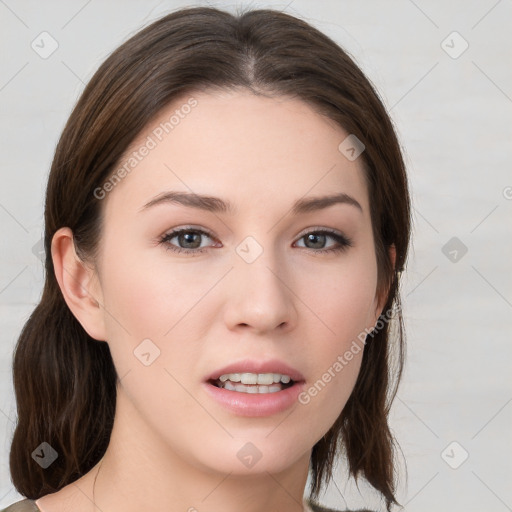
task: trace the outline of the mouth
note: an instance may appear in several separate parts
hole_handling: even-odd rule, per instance
[[[267,417],[284,412],[297,404],[298,397],[305,387],[305,380],[301,373],[282,362],[276,360],[267,362],[260,362],[245,360],[228,366],[209,375],[203,382],[206,395],[229,413],[237,416],[248,417]]]
[[[282,392],[297,385],[305,382],[303,375],[297,370],[287,364],[283,361],[277,359],[262,361],[243,359],[224,367],[213,372],[205,378],[205,383],[216,388],[236,393],[255,394],[269,394]]]
[[[296,383],[289,375],[277,373],[263,373],[259,374],[253,373],[231,373],[222,375],[216,379],[209,379],[207,382],[211,385],[226,390],[240,393],[257,394],[277,393],[295,385]]]

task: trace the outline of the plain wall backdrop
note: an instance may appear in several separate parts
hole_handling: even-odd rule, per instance
[[[508,0],[456,1],[394,0],[390,1],[294,0],[286,2],[211,2],[90,0],[54,1],[0,0],[0,101],[1,111],[0,260],[0,509],[22,498],[11,485],[8,463],[10,442],[16,419],[11,369],[12,353],[22,326],[40,298],[44,270],[39,256],[45,187],[55,145],[81,90],[107,55],[142,26],[180,6],[209,5],[234,11],[237,6],[272,7],[303,18],[324,32],[350,53],[377,88],[395,124],[403,146],[411,184],[413,204],[413,242],[407,271],[403,274],[402,295],[408,347],[405,375],[392,409],[391,426],[402,450],[399,499],[409,512],[429,512],[433,510],[496,511],[512,510],[512,440],[510,433],[512,415],[511,344],[512,310],[512,176],[511,168],[512,116],[512,2]],[[379,500],[367,485],[346,481],[342,465],[338,466],[337,479],[322,497],[322,503],[339,508],[379,507]],[[407,484],[403,458],[407,461]]]

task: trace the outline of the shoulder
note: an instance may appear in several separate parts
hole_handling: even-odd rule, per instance
[[[345,511],[337,510],[329,508],[326,508],[310,500],[307,500],[307,503],[313,512],[373,512],[367,509],[362,509],[350,511],[346,510]]]
[[[11,505],[4,509],[0,510],[0,512],[41,512],[33,500],[28,499],[24,499]]]

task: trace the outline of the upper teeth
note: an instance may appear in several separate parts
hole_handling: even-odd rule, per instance
[[[272,385],[270,384],[281,382],[285,384],[290,382],[291,379],[290,376],[276,373],[254,374],[256,373],[232,373],[228,374],[220,375],[219,379],[222,383],[228,380],[232,382],[240,382],[244,384]]]

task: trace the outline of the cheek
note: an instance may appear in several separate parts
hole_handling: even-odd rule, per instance
[[[111,250],[104,260],[102,287],[104,291],[105,321],[111,354],[124,391],[144,416],[150,419],[152,412],[159,411],[159,417],[164,424],[172,421],[174,412],[179,409],[182,420],[192,421],[197,407],[179,383],[184,381],[183,368],[194,368],[197,361],[196,344],[194,340],[198,339],[198,329],[194,324],[194,308],[212,284],[206,279],[199,280],[196,273],[178,271],[166,262],[164,249],[163,257],[150,259],[142,251],[137,254]],[[165,399],[165,408],[161,405]]]
[[[368,297],[363,295],[357,300],[353,295],[347,303],[341,299],[336,303],[338,307],[323,311],[334,334],[329,330],[325,336],[313,335],[309,336],[309,341],[314,350],[309,349],[309,360],[314,362],[305,388],[299,398],[299,402],[304,408],[301,414],[313,423],[312,430],[322,435],[332,426],[343,410],[355,386],[361,366],[367,332],[365,328],[367,324]]]
[[[304,338],[309,344],[308,350],[312,377],[298,401],[305,407],[304,414],[308,409],[318,432],[325,432],[341,413],[352,392],[360,370],[366,337],[374,325],[375,296],[377,279],[376,263],[374,259],[361,253],[345,260],[345,265],[340,265],[336,272],[331,271],[323,275],[316,273],[314,277],[301,279],[302,287],[300,292],[310,311],[304,310],[304,316],[309,319],[303,323],[308,335]]]
[[[308,430],[316,434],[313,444],[322,438],[341,415],[353,391],[360,369],[362,358],[362,348],[360,353],[353,356],[350,362],[341,363],[335,359],[326,367],[321,370],[314,381],[308,384],[298,398],[301,419],[308,424]]]
[[[108,312],[106,322],[117,331],[120,323],[135,338],[162,338],[171,331],[177,323],[187,319],[188,315],[207,293],[215,281],[215,276],[206,276],[197,272],[197,267],[185,264],[179,265],[173,264],[170,257],[166,257],[165,249],[157,247],[131,254],[117,254],[114,250],[110,251],[104,271],[103,287],[105,308]]]
[[[377,267],[371,246],[366,250],[354,251],[343,256],[334,264],[330,265],[322,264],[312,265],[296,276],[296,285],[294,290],[305,305],[303,319],[309,324],[317,323],[317,330],[321,346],[325,346],[327,350],[336,350],[342,348],[349,339],[356,337],[363,330],[373,326],[376,305]]]
[[[146,372],[139,378],[144,379],[155,372],[167,370],[181,380],[186,368],[194,368],[197,363],[198,340],[202,339],[211,324],[212,308],[205,311],[208,293],[219,279],[219,273],[213,272],[206,274],[197,272],[197,265],[171,263],[170,257],[162,247],[136,253],[117,249],[121,244],[105,246],[102,284],[105,312],[104,316],[108,341],[117,372],[120,377],[129,373],[133,378],[138,371]],[[149,379],[140,381],[146,383],[150,389],[159,389],[162,385]],[[139,358],[155,361],[146,367]],[[181,396],[179,386],[173,396]]]

